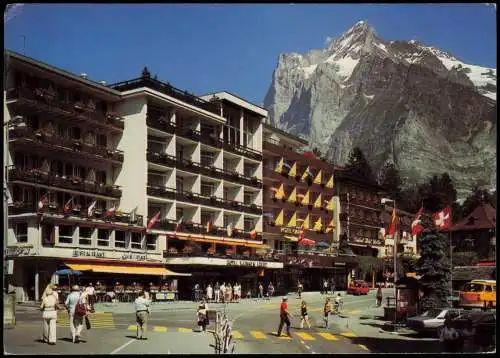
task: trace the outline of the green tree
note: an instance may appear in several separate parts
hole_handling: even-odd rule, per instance
[[[419,282],[423,295],[421,302],[422,308],[424,310],[434,307],[446,307],[447,303],[447,298],[450,294],[450,290],[451,270],[449,256],[449,241],[446,235],[437,231],[433,223],[428,216],[424,215],[423,220],[424,231],[421,236],[420,241],[420,245],[421,255],[417,262],[416,268],[417,274],[422,277]]]
[[[418,186],[411,186],[406,188],[401,191],[401,197],[398,202],[398,206],[404,210],[411,213],[415,213],[421,208],[423,199]]]
[[[472,193],[466,199],[462,205],[461,210],[461,218],[465,217],[472,213],[472,211],[483,203],[488,203],[496,207],[495,198],[488,191],[483,189],[479,189],[478,187],[474,187]]]
[[[373,183],[375,182],[373,172],[370,166],[363,153],[359,147],[354,147],[350,154],[348,159],[348,163],[346,164],[345,168],[348,174],[356,178],[364,179],[369,182]]]
[[[444,173],[440,178],[436,174],[430,179],[428,183],[425,183],[419,187],[418,191],[419,195],[424,202],[425,208],[433,212],[436,212],[447,206],[452,206],[456,201],[457,197],[457,193],[454,187],[452,180],[448,174]]]
[[[380,184],[386,189],[388,194],[391,198],[400,202],[401,198],[401,191],[402,181],[399,172],[393,163],[387,163],[382,170]]]

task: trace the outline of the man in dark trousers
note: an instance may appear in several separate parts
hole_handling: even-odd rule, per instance
[[[290,322],[288,308],[288,302],[287,296],[283,297],[282,302],[280,306],[280,322],[277,334],[278,337],[282,336],[281,335],[282,329],[284,324],[286,324],[287,335],[291,338],[290,327]]]

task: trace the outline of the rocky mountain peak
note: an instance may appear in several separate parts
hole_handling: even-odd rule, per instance
[[[419,183],[432,174],[450,173],[458,189],[474,186],[495,187],[496,177],[496,69],[464,63],[448,52],[416,41],[385,41],[377,36],[374,29],[366,22],[360,21],[337,38],[329,41],[325,49],[311,51],[305,54],[291,53],[280,55],[270,88],[264,100],[271,122],[278,127],[309,140],[311,147],[316,147],[338,164],[344,164],[351,149],[355,146],[362,148],[376,173],[389,159],[397,165],[408,184]]]

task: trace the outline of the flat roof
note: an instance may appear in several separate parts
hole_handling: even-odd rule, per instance
[[[42,62],[38,60],[20,54],[10,50],[6,49],[4,52],[4,56],[12,58],[33,66],[37,67],[44,70],[50,71],[57,74],[68,78],[90,87],[106,92],[106,93],[116,95],[118,100],[121,95],[120,92],[101,84],[97,82],[86,79],[83,78],[70,72]]]
[[[216,92],[207,94],[199,97],[206,100],[214,99],[218,99],[225,100],[242,107],[259,115],[267,118],[268,112],[265,108],[254,104],[242,98],[227,91],[222,91],[220,92]]]
[[[266,123],[263,124],[264,129],[266,129],[270,131],[289,138],[290,139],[300,143],[304,145],[308,145],[308,141],[297,136],[286,132],[278,128]]]

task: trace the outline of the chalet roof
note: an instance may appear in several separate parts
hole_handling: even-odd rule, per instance
[[[453,281],[469,281],[475,279],[494,279],[495,275],[496,266],[458,266],[453,269]]]
[[[476,208],[473,212],[463,219],[452,226],[448,231],[464,231],[473,230],[492,229],[496,228],[496,210],[489,203],[483,203]]]

